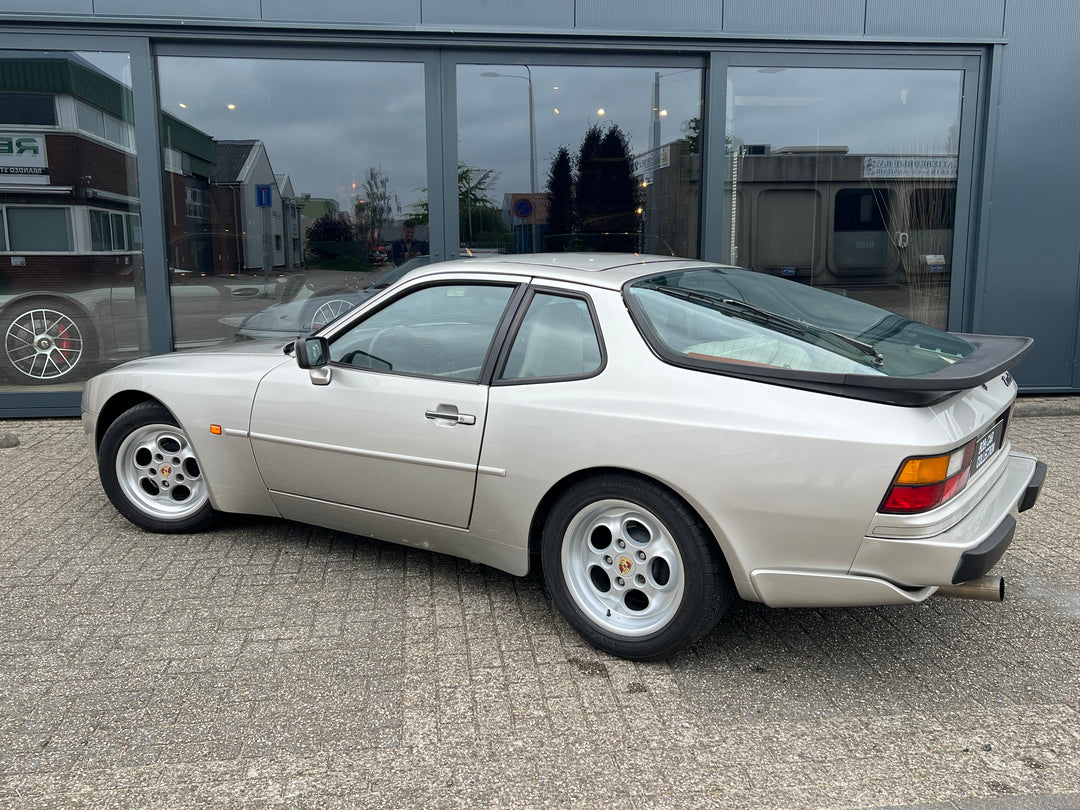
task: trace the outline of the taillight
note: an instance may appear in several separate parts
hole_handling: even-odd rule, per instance
[[[879,509],[881,513],[910,514],[928,511],[945,503],[963,491],[976,471],[993,456],[1003,443],[1005,422],[1001,420],[986,433],[950,453],[935,456],[907,458],[901,465]]]

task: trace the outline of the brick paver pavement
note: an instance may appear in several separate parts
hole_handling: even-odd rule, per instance
[[[1080,781],[1080,415],[1016,418],[1013,442],[1049,462],[1052,470],[1038,507],[1024,516],[1012,548],[998,568],[1008,578],[1008,600],[1000,605],[935,598],[917,607],[785,611],[739,603],[705,643],[669,663],[638,664],[607,657],[584,644],[554,611],[537,577],[520,579],[458,560],[283,521],[232,516],[207,534],[176,536],[150,535],[125,522],[106,501],[77,419],[0,422],[0,432],[17,435],[19,446],[0,449],[0,807],[184,807],[842,808],[945,802],[963,808],[1076,807]]]

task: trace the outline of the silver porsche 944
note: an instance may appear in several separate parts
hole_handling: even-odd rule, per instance
[[[988,573],[1013,539],[1017,515],[1036,503],[1045,465],[1011,448],[1008,425],[1017,390],[1009,371],[1032,347],[1029,338],[946,333],[873,306],[786,280],[700,261],[631,255],[553,254],[438,263],[411,275],[308,336],[135,360],[94,378],[84,388],[83,419],[109,500],[131,522],[154,532],[191,532],[205,528],[219,512],[271,515],[464,557],[520,576],[539,564],[555,605],[591,644],[632,660],[668,657],[709,633],[736,596],[774,606],[828,606],[918,603],[935,594],[1002,599],[1004,582]]]

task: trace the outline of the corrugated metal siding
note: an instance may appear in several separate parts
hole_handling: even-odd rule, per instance
[[[671,0],[661,4],[653,0],[577,0],[576,24],[578,28],[596,30],[720,32],[722,25],[723,0]]]
[[[976,330],[1031,335],[1037,339],[1036,352],[1016,370],[1021,384],[1047,387],[1078,385],[1073,367],[1077,336],[1080,241],[1080,152],[1077,147],[1080,130],[1080,59],[1077,54],[1077,32],[1080,28],[1080,7],[1075,0],[1040,0],[1036,3],[1010,0],[1006,20],[1009,43],[1003,47],[1002,82],[995,152],[988,157],[992,164],[988,231],[977,273],[981,275],[982,296],[976,303]]]
[[[723,28],[725,33],[744,33],[784,35],[820,35],[861,36],[864,30],[865,10],[865,0],[725,0],[723,12]]]
[[[227,20],[232,19],[260,19],[261,13],[260,0],[94,0],[94,13],[101,15],[120,16],[146,16],[172,18],[203,18]]]
[[[866,35],[871,36],[892,36],[941,39],[956,38],[1000,38],[1003,32],[1005,8],[1005,0],[954,0],[945,4],[939,0],[866,0]]]
[[[262,0],[262,17],[266,20],[283,20],[309,22],[356,22],[417,25],[421,22],[421,0],[306,0],[302,4],[292,0]]]
[[[460,25],[494,27],[551,28],[574,29],[575,0],[547,0],[543,2],[536,0],[422,0],[422,23],[436,25]]]

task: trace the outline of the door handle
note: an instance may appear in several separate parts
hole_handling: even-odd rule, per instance
[[[475,425],[476,419],[475,415],[457,413],[456,411],[452,412],[436,411],[425,411],[425,418],[433,420],[449,420],[461,425]]]

